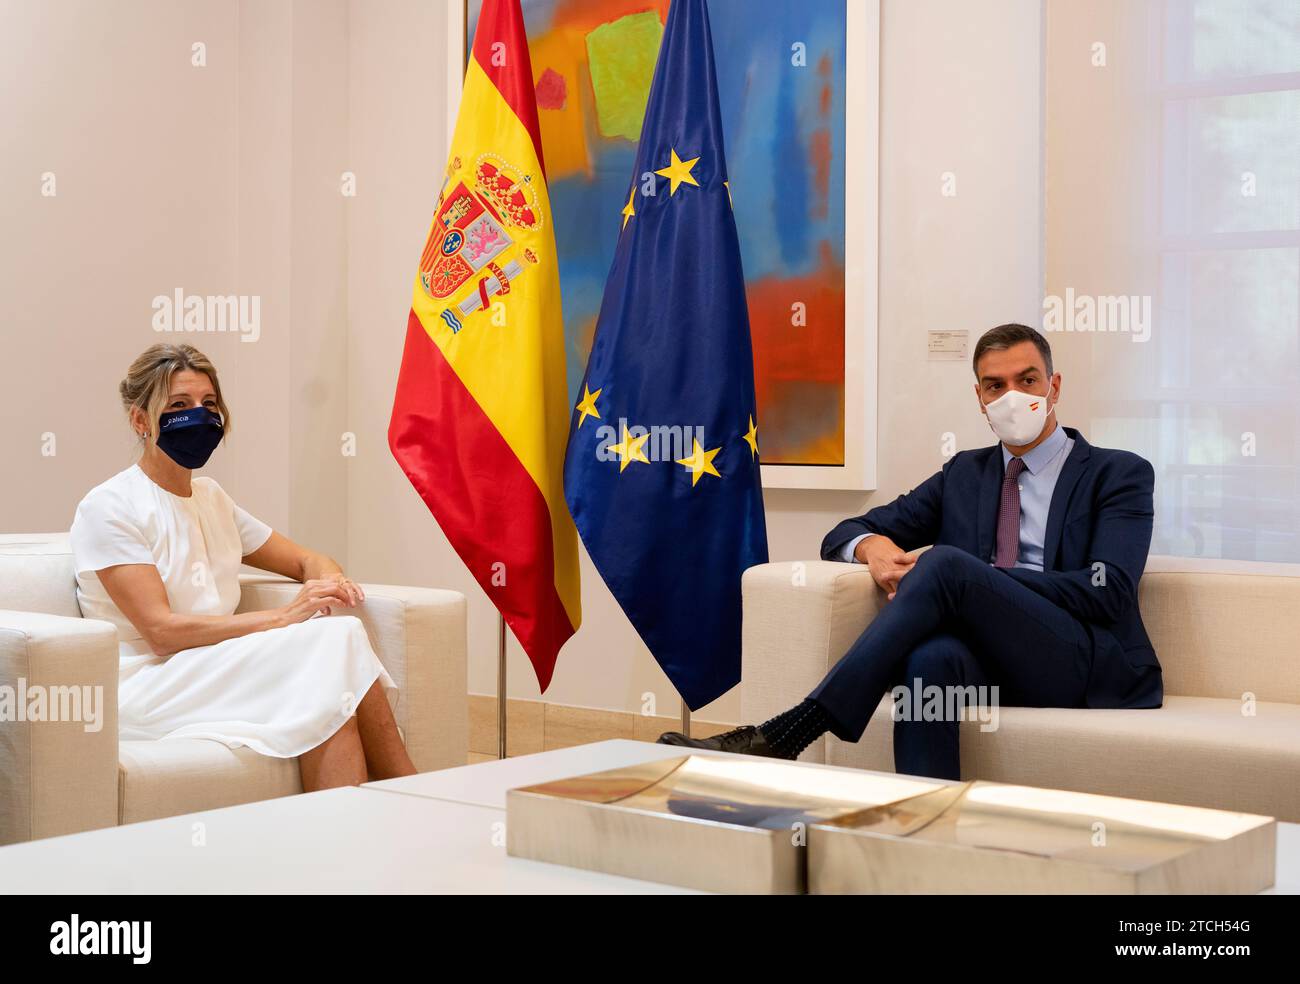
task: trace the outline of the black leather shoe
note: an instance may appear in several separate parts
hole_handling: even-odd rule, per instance
[[[666,732],[657,739],[657,743],[694,748],[714,750],[767,757],[792,759],[792,757],[780,755],[767,741],[759,727],[746,725],[708,738],[695,739],[679,732]]]

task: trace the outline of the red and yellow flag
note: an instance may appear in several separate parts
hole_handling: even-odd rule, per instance
[[[484,0],[468,67],[445,179],[418,270],[389,431],[390,450],[464,562],[500,611],[531,660],[543,693],[550,683],[558,650],[581,624],[576,532],[564,498],[562,473],[569,418],[557,258],[528,48],[519,0]]]

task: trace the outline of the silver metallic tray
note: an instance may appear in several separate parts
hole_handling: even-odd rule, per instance
[[[1269,817],[982,781],[956,783],[751,757],[688,755],[508,790],[507,795],[507,853],[514,856],[714,892],[739,893],[1225,893],[1260,891],[1274,883],[1277,824]]]
[[[1225,894],[1258,892],[1274,884],[1277,823],[1268,817],[1107,796],[979,781],[950,786],[898,802],[832,818],[809,829],[808,890],[812,893],[916,893]]]
[[[938,781],[812,766],[758,757],[688,755],[514,789],[507,791],[507,851],[510,855],[708,891],[728,893],[803,893],[806,889],[804,846],[812,823],[943,788]]]

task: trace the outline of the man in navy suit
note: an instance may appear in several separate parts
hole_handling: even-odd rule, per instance
[[[827,730],[845,741],[858,741],[884,694],[940,688],[946,694],[994,693],[1002,704],[1049,707],[1154,708],[1163,703],[1161,668],[1139,615],[1137,595],[1152,535],[1154,474],[1150,464],[1135,453],[1092,447],[1076,429],[1058,426],[1055,411],[1061,385],[1046,338],[1031,327],[1011,324],[991,329],[977,343],[973,358],[979,406],[1001,443],[992,447],[957,453],[937,473],[907,494],[837,525],[822,542],[822,559],[865,564],[889,601],[856,642],[805,700],[768,721],[697,741],[675,731],[660,736],[663,743],[792,759]],[[959,780],[958,714],[895,714],[895,765],[899,772]]]

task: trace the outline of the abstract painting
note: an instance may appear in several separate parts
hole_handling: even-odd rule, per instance
[[[712,0],[709,4],[732,197],[741,244],[754,353],[763,465],[841,466],[845,464],[845,124],[846,9],[843,0]],[[636,146],[670,0],[523,0],[559,256],[570,387],[582,377],[631,180]],[[467,0],[465,37],[471,40],[482,0]]]

